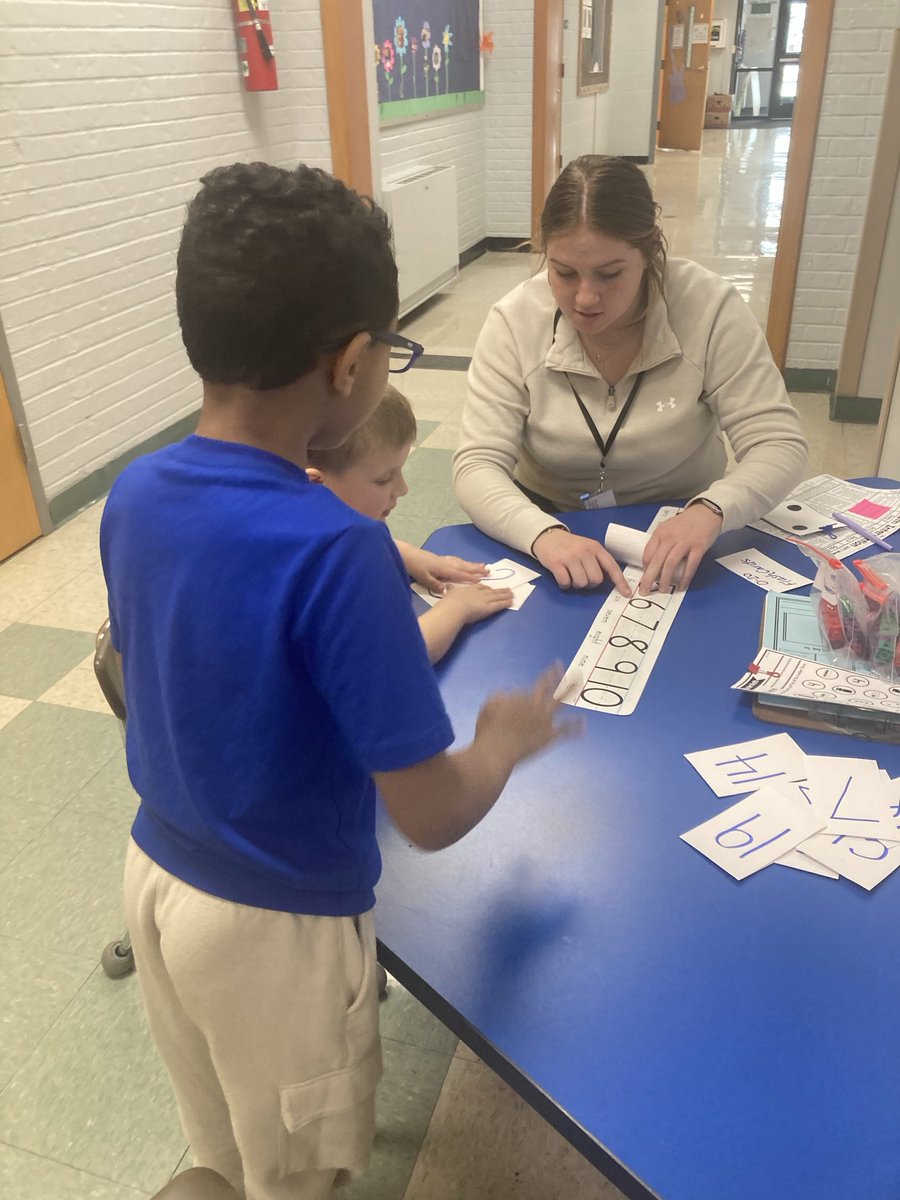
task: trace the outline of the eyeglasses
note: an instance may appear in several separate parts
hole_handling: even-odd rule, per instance
[[[389,373],[403,373],[411,369],[415,363],[424,354],[424,346],[395,332],[390,331],[370,332],[370,336],[376,341],[387,345],[391,348]]]

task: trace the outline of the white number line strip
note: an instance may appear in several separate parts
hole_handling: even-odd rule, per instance
[[[619,715],[629,715],[634,711],[666,636],[685,597],[685,592],[666,594],[654,593],[648,597],[632,597],[640,602],[635,608],[631,600],[613,591],[597,614],[555,693],[556,697],[568,705]],[[627,685],[622,692],[620,701],[611,705],[600,705],[584,698],[585,690],[591,685],[596,693],[604,694],[603,682],[590,680],[593,673],[600,665],[604,654],[609,648],[616,653],[616,662],[635,661],[624,656],[624,648],[610,647],[610,640],[618,635],[633,645],[636,639],[647,643],[647,649],[642,654],[636,672],[625,674]],[[679,509],[664,507],[659,511],[650,527],[650,533],[662,521],[675,514]],[[642,574],[641,568],[626,568],[624,574],[632,588],[636,587]],[[611,686],[613,673],[606,680],[605,695],[617,696],[623,684]],[[658,622],[655,628],[648,628],[650,616]]]

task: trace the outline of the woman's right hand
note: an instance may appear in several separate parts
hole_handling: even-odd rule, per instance
[[[620,594],[631,597],[632,592],[619,566],[600,542],[557,527],[546,530],[537,537],[532,546],[532,555],[551,572],[561,588],[585,589],[599,586],[607,575]]]

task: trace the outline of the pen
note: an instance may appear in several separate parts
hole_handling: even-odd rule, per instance
[[[834,511],[832,514],[833,518],[845,525],[851,531],[863,537],[867,540],[889,551],[894,548],[888,542],[858,524],[845,514],[839,511]]]

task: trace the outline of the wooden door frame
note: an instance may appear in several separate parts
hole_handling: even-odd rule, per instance
[[[792,320],[806,212],[833,20],[834,0],[819,0],[807,7],[807,23],[805,27],[787,163],[780,225],[772,279],[766,337],[776,365],[784,373]]]
[[[534,14],[532,135],[531,218],[531,237],[534,244],[539,242],[541,213],[548,193],[560,170],[561,127],[558,121],[555,130],[547,115],[556,107],[556,98],[562,85],[564,0],[535,0]],[[561,98],[559,102],[561,120]]]
[[[333,174],[348,186],[366,196],[375,196],[372,155],[371,115],[369,109],[368,84],[371,55],[362,0],[320,0],[322,38]]]

